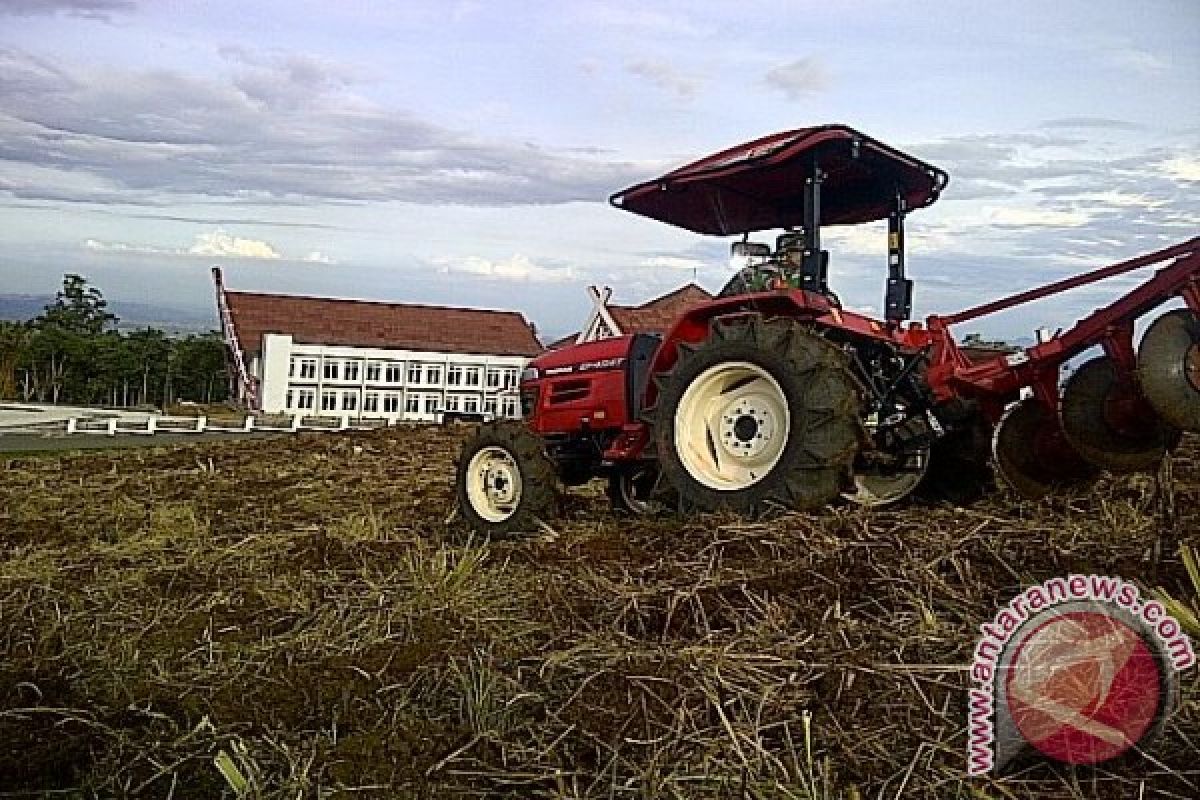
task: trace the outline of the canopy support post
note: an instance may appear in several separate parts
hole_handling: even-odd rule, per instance
[[[805,243],[801,267],[801,288],[810,291],[822,293],[828,293],[826,269],[827,265],[821,249],[820,236],[820,227],[821,211],[820,205],[821,185],[824,178],[824,174],[814,158],[811,176],[805,180],[803,192],[803,203],[802,224],[804,229]]]
[[[888,215],[888,276],[885,294],[885,319],[891,325],[897,325],[911,318],[913,281],[906,277],[904,223],[907,208],[903,195],[897,191],[895,209]]]

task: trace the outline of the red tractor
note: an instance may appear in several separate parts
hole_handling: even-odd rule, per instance
[[[924,484],[936,490],[991,475],[989,460],[1012,487],[1029,498],[1087,481],[1102,471],[1154,470],[1185,430],[1200,431],[1200,238],[958,313],[910,323],[913,282],[905,274],[904,222],[908,212],[934,204],[947,183],[946,172],[848,127],[833,125],[782,132],[733,147],[612,195],[613,206],[704,234],[738,236],[731,250],[743,267],[715,300],[682,315],[665,336],[638,334],[579,344],[548,352],[531,362],[520,383],[524,420],[486,424],[463,446],[457,473],[459,507],[470,526],[495,534],[530,529],[554,513],[559,488],[606,476],[614,505],[629,512],[647,512],[659,497],[682,509],[727,509],[752,514],[772,507],[811,510],[840,499],[876,506],[902,501]],[[1159,270],[1115,302],[1029,348],[972,362],[949,332],[952,325],[1152,264]],[[828,284],[829,253],[821,247],[821,227],[887,220],[887,277],[882,321],[843,308]],[[1181,306],[1156,319],[1134,349],[1136,320],[1172,301]],[[1098,344],[1103,352],[1060,380],[1064,363]],[[780,229],[774,247],[749,240],[750,233]]]

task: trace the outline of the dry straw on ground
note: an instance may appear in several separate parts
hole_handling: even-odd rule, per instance
[[[1191,437],[1176,458],[1173,499],[1150,478],[1112,479],[1085,493],[1029,505],[999,493],[971,508],[921,507],[875,514],[849,509],[752,522],[719,516],[629,521],[610,515],[599,491],[576,493],[564,518],[532,539],[484,543],[447,524],[457,432],[429,428],[197,445],[182,449],[11,459],[0,475],[0,796],[313,797],[711,798],[1200,797],[1200,686],[1194,671],[1184,677],[1184,705],[1148,754],[1094,770],[1032,764],[1000,782],[965,779],[965,670],[978,626],[1023,585],[1077,570],[1121,575],[1196,602],[1176,546],[1200,530],[1200,442]]]

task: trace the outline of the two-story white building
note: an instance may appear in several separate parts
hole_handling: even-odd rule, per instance
[[[262,412],[309,416],[370,417],[398,420],[435,420],[443,412],[480,413],[503,417],[520,417],[518,382],[524,365],[543,350],[532,326],[518,312],[230,291],[225,289],[219,269],[214,270],[222,329],[230,347],[231,369],[239,396],[248,407]]]

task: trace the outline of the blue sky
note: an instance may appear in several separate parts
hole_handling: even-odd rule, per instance
[[[849,124],[949,170],[952,182],[941,202],[910,217],[910,269],[918,282],[916,312],[948,311],[1200,234],[1200,4],[1191,0],[1056,2],[639,2],[137,2],[133,0],[0,0],[0,292],[51,293],[65,270],[83,272],[111,298],[192,310],[212,307],[208,266],[222,264],[234,288],[513,308],[524,311],[548,336],[570,330],[588,314],[587,283],[611,284],[618,302],[636,302],[693,278],[713,290],[727,278],[727,242],[672,229],[607,207],[607,194],[703,154],[773,131],[835,121]],[[848,305],[878,312],[884,265],[882,232],[871,226],[831,234],[833,283]],[[1037,325],[1063,326],[1121,288],[1121,282],[971,325],[988,335],[1021,336]]]

